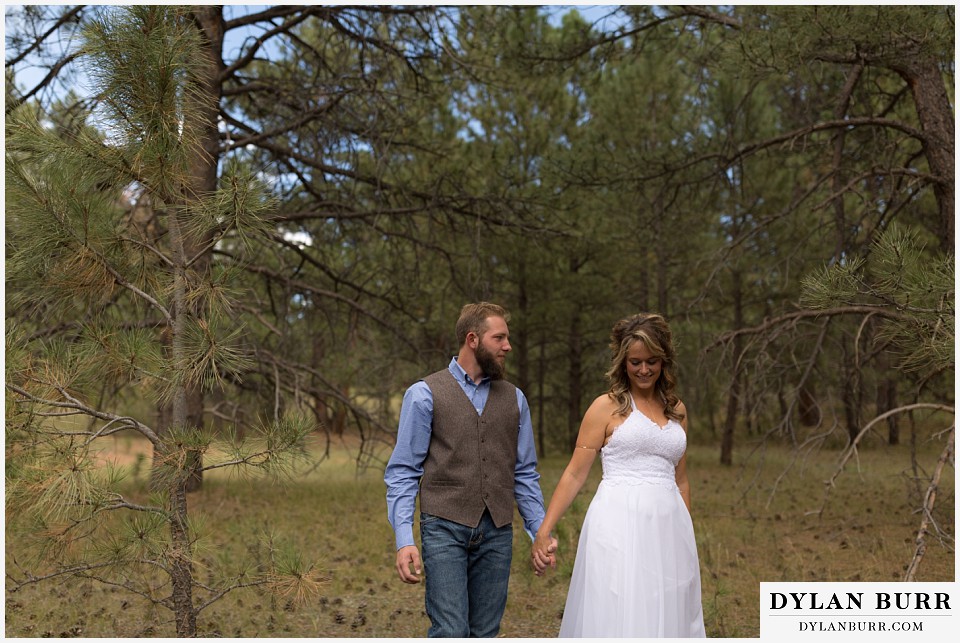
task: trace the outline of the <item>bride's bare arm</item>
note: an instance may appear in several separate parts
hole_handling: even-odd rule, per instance
[[[552,566],[555,562],[550,547],[552,539],[551,534],[559,521],[585,483],[597,454],[604,443],[611,415],[612,403],[607,396],[603,395],[595,400],[584,416],[579,432],[576,447],[552,495],[543,521],[537,533],[533,546],[534,566],[540,568],[536,563],[538,558],[542,565],[548,558]]]

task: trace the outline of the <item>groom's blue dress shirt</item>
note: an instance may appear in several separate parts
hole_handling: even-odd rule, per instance
[[[395,532],[397,549],[414,544],[413,527],[416,499],[431,438],[433,409],[433,397],[429,386],[421,380],[409,387],[404,396],[400,414],[396,446],[385,470],[388,518]],[[517,401],[520,413],[514,492],[517,504],[527,532],[532,540],[544,517],[544,504],[539,482],[531,416],[527,400],[520,389],[516,388]],[[477,384],[468,376],[454,357],[448,367],[479,415],[483,410],[490,392],[491,380],[485,376]]]

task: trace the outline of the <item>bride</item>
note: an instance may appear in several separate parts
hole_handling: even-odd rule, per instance
[[[565,637],[704,637],[699,566],[690,508],[690,490],[686,469],[686,409],[675,394],[674,355],[670,329],[662,315],[639,314],[617,322],[612,331],[612,364],[607,376],[611,388],[592,403],[583,418],[575,450],[553,494],[533,546],[533,563],[538,575],[556,563],[550,534],[581,488],[599,451],[604,475],[584,519],[559,635]]]

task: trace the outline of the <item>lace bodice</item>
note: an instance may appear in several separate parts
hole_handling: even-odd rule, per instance
[[[600,451],[604,481],[610,483],[647,484],[675,487],[675,469],[686,449],[686,434],[680,424],[670,419],[663,428],[641,412],[634,406],[633,411],[621,425],[615,429],[609,441]]]

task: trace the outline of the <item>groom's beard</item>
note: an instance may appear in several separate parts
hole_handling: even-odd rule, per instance
[[[475,352],[476,359],[484,374],[492,380],[498,380],[503,378],[504,374],[504,367],[496,358],[493,353],[489,351],[480,343]]]

